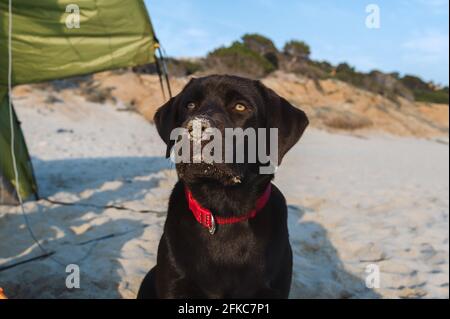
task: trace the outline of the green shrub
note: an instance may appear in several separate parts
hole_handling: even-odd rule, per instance
[[[311,52],[310,49],[309,45],[302,41],[292,40],[285,44],[284,49],[283,48],[284,53],[290,56],[294,56],[304,58],[309,58]]]
[[[354,67],[352,67],[346,63],[340,63],[336,68],[336,78],[337,78],[342,81],[347,82],[356,86],[359,87],[365,88],[364,78],[364,74],[361,73],[356,71]]]
[[[401,81],[404,85],[412,90],[422,90],[426,91],[429,89],[429,85],[421,79],[415,76],[409,75],[405,75],[401,80]]]
[[[318,62],[319,61],[308,60],[307,63],[308,68],[308,72],[304,75],[317,79],[325,79],[330,78],[331,75],[334,69],[332,65],[326,61],[322,61]]]
[[[186,70],[186,75],[190,75],[203,70],[203,65],[200,63],[199,63],[192,61],[182,61],[182,63],[184,66]]]
[[[258,34],[254,33],[256,34],[246,34],[240,39],[242,39],[242,43],[251,50],[256,52],[262,55],[269,53],[277,53],[278,51],[273,42],[273,41],[266,37],[262,35]]]
[[[246,34],[241,37],[242,42],[246,47],[262,56],[267,60],[273,65],[275,69],[278,69],[279,63],[279,53],[277,49],[272,40],[262,35],[254,33],[255,34]]]
[[[264,57],[258,53],[252,50],[242,43],[240,42],[234,42],[230,47],[222,47],[215,50],[208,54],[207,60],[208,66],[212,67],[228,73],[244,74],[256,77],[261,77],[275,70],[275,66]]]
[[[434,103],[449,104],[449,91],[448,87],[437,89],[433,83],[429,83],[424,81],[417,76],[409,75],[405,75],[401,80],[402,83],[413,92],[415,100],[418,101]]]
[[[309,63],[314,66],[326,73],[329,74],[331,74],[334,69],[334,68],[329,62],[325,61],[310,61]]]
[[[413,91],[416,102],[417,101],[425,102],[443,104],[449,104],[449,95],[448,90],[442,89],[441,90],[431,91],[415,90]]]
[[[174,76],[189,76],[197,72],[205,70],[204,69],[204,65],[203,65],[201,60],[194,60],[176,59],[170,58],[167,62],[167,66],[170,74]]]
[[[346,63],[340,63],[336,68],[336,72],[339,73],[355,73],[355,68]]]

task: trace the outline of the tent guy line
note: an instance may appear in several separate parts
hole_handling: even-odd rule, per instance
[[[54,200],[50,198],[41,197],[40,200],[43,200],[49,202],[49,203],[64,206],[75,206],[90,207],[100,209],[111,209],[124,210],[136,213],[140,213],[144,214],[153,213],[158,215],[162,215],[166,214],[166,211],[144,210],[138,210],[130,208],[125,206],[113,205],[97,205],[89,203],[81,203],[69,202],[65,202]]]
[[[119,237],[128,234],[137,230],[146,228],[150,225],[145,224],[135,228],[123,232],[115,233],[111,233],[106,235],[91,239],[75,244],[73,245],[78,247],[87,245],[92,244],[87,252],[83,257],[79,259],[77,264],[79,264],[88,258],[95,247],[99,242],[113,238]],[[56,249],[28,259],[27,259],[11,264],[0,267],[0,272],[8,270],[18,266],[35,261],[51,257],[57,253]],[[65,263],[62,264],[66,267]]]
[[[34,233],[31,227],[27,216],[25,210],[21,193],[18,189],[19,185],[19,175],[17,167],[17,162],[15,150],[15,134],[14,125],[15,123],[13,114],[12,99],[12,45],[11,47],[12,39],[12,0],[9,0],[8,15],[8,77],[7,81],[8,83],[8,101],[10,121],[11,154],[17,198],[18,198],[21,211],[26,227],[29,233],[33,240],[37,245],[44,255],[48,256],[57,263],[64,266],[64,263],[53,257],[53,252],[48,252],[41,244]]]

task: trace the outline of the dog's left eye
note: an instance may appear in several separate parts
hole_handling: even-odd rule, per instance
[[[195,108],[196,106],[196,104],[192,102],[190,103],[189,103],[186,105],[187,109],[191,110]]]
[[[244,105],[239,103],[235,105],[234,109],[239,112],[242,112],[246,110],[248,108]]]

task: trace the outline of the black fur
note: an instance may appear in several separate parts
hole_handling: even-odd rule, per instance
[[[204,164],[177,164],[179,179],[170,197],[167,218],[158,250],[157,264],[147,275],[141,285],[137,298],[288,298],[292,273],[292,256],[287,225],[287,207],[283,194],[272,184],[272,192],[268,202],[255,218],[230,225],[219,225],[214,235],[196,221],[188,207],[184,191],[186,185],[201,205],[211,210],[215,216],[226,216],[246,214],[255,207],[256,202],[272,179],[274,175],[260,175],[258,169],[261,164],[214,164],[206,174]],[[160,108],[155,116],[155,122],[160,135],[170,151],[172,144],[169,137],[172,128],[185,126],[189,120],[196,116],[206,117],[218,128],[223,131],[227,127],[279,128],[279,163],[289,149],[298,141],[308,124],[308,120],[304,112],[294,107],[258,81],[230,76],[210,76],[203,78],[191,80],[181,93]],[[249,108],[244,112],[235,112],[232,107],[237,103],[242,103]],[[232,176],[239,176],[242,182],[238,184],[229,183]],[[189,110],[185,106],[192,102],[197,103],[195,109]]]

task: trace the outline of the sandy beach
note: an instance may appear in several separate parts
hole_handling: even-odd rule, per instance
[[[68,205],[53,204],[43,199],[37,202],[27,202],[25,206],[32,228],[44,247],[54,253],[53,257],[67,264],[79,264],[81,272],[81,289],[67,289],[65,285],[66,269],[50,258],[37,258],[42,252],[31,239],[19,209],[0,205],[0,284],[9,298],[135,298],[141,280],[154,264],[164,221],[168,197],[177,177],[172,164],[164,158],[165,148],[152,124],[120,103],[92,104],[66,90],[56,94],[60,102],[48,103],[46,91],[35,89],[33,93],[14,98],[14,102],[30,151],[42,197],[72,204]],[[429,138],[399,137],[378,132],[368,132],[363,135],[331,132],[311,127],[284,160],[274,182],[284,193],[289,206],[289,228],[294,257],[294,275],[290,298],[449,298],[449,153],[448,136]],[[366,265],[378,265],[380,272],[380,287],[372,290],[366,287]]]

